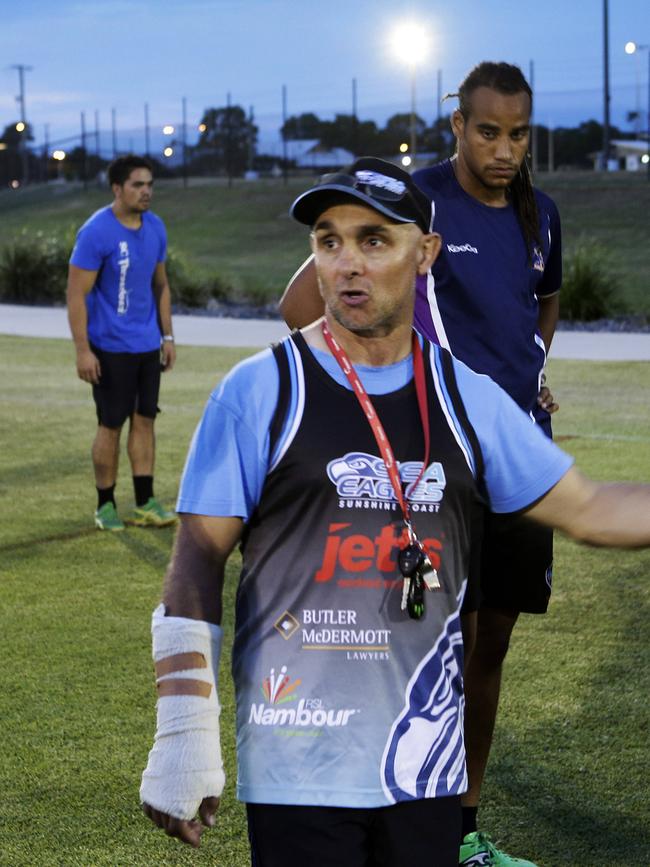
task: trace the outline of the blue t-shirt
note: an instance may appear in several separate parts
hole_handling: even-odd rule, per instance
[[[354,509],[341,509],[339,520],[330,524],[325,556],[314,561],[312,573],[330,556],[350,559],[348,581],[330,580],[331,574],[314,578],[281,559],[282,536],[272,531],[264,563],[276,556],[278,569],[267,566],[263,582],[246,577],[238,595],[238,617],[233,663],[238,707],[239,797],[246,802],[376,807],[404,799],[460,794],[467,787],[462,740],[462,640],[458,613],[462,597],[427,600],[429,618],[418,624],[387,614],[389,590],[365,590],[364,580],[393,576],[387,563],[379,564],[379,547],[391,518],[372,497],[367,503],[377,534],[372,555],[362,546],[372,542],[372,533],[364,542],[353,520]],[[291,345],[288,355],[291,396],[284,424],[270,454],[269,430],[278,399],[279,377],[276,362],[269,349],[235,367],[211,395],[189,451],[177,506],[180,512],[251,519],[250,544],[267,475],[287,460],[305,414],[305,370],[300,356]],[[496,384],[454,361],[457,383],[468,415],[480,441],[485,463],[485,479],[495,512],[523,509],[545,494],[567,472],[572,460],[548,439]],[[387,367],[356,367],[369,395],[400,393],[413,376],[412,358]],[[440,350],[434,346],[429,357],[435,392],[446,422],[470,470],[475,473],[472,454],[440,373]],[[332,355],[311,349],[324,374],[348,389],[350,385]],[[322,536],[310,514],[299,528],[287,517],[286,532],[306,541]],[[460,479],[447,463],[435,472],[449,502],[459,494],[452,479]],[[316,471],[324,486],[335,484],[329,468]],[[378,450],[364,455],[367,463],[379,460]],[[367,571],[359,572],[361,557],[369,557]],[[426,495],[435,498],[435,484]],[[375,594],[385,602],[377,606]]]
[[[157,305],[152,286],[156,265],[165,261],[167,244],[165,228],[161,219],[150,212],[142,213],[142,223],[139,229],[131,229],[123,225],[115,216],[110,205],[94,213],[79,230],[70,263],[82,269],[98,272],[95,284],[86,298],[88,317],[88,336],[91,343],[104,351],[113,352],[138,353],[153,351],[159,348],[161,335],[158,322]]]
[[[538,330],[538,297],[555,294],[561,286],[561,239],[559,215],[553,201],[539,190],[534,191],[540,218],[539,230],[541,246],[528,250],[512,204],[502,208],[487,206],[465,192],[457,181],[451,162],[447,160],[438,165],[415,172],[412,178],[433,203],[433,230],[442,235],[442,249],[428,277],[418,278],[414,321],[417,329],[475,370],[486,374],[503,388],[523,410],[529,413],[550,433],[550,417],[536,402],[547,352]]]

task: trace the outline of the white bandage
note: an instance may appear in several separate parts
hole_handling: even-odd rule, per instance
[[[220,707],[217,694],[218,672],[222,635],[221,627],[206,622],[186,618],[165,616],[165,608],[162,604],[153,612],[152,623],[153,657],[158,669],[165,671],[158,676],[157,728],[153,747],[149,754],[147,767],[143,773],[140,794],[141,801],[174,817],[188,820],[194,818],[203,798],[221,796],[225,782],[220,745],[219,720]]]

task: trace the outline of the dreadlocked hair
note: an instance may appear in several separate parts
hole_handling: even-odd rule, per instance
[[[470,97],[477,88],[485,87],[506,95],[513,95],[524,92],[529,96],[532,110],[532,91],[519,67],[502,62],[497,63],[485,61],[473,68],[460,85],[458,93],[453,95],[458,97],[460,111],[466,121],[470,114]],[[526,157],[509,187],[509,195],[523,233],[530,258],[533,245],[541,246],[539,230],[539,214],[533,188],[531,171]]]

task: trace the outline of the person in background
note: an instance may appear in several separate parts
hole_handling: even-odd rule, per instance
[[[175,523],[175,513],[166,510],[155,497],[153,488],[155,453],[154,422],[157,414],[161,372],[173,369],[176,356],[172,325],[170,289],[165,269],[166,233],[162,220],[150,211],[153,188],[152,166],[147,159],[130,155],[116,159],[109,165],[108,176],[114,198],[113,203],[95,212],[79,230],[70,261],[67,288],[68,317],[75,346],[78,377],[91,384],[99,423],[91,451],[98,499],[94,522],[99,530],[120,531],[125,526],[117,511],[115,497],[122,426],[129,420],[127,450],[131,467],[136,506],[131,520],[135,525],[160,527]]]

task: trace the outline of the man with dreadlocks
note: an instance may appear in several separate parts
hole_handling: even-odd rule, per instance
[[[532,187],[527,158],[533,93],[519,68],[505,63],[482,62],[470,72],[458,90],[459,108],[452,113],[451,124],[457,143],[455,157],[414,173],[413,179],[432,201],[432,230],[442,235],[442,249],[428,276],[418,278],[414,321],[417,329],[477,371],[491,376],[551,437],[550,414],[558,408],[544,383],[544,366],[558,317],[561,276],[561,243],[559,215],[552,199]],[[519,612],[545,613],[550,598],[552,566],[552,531],[529,523],[517,516],[486,513],[478,581],[471,582],[463,604],[466,703],[465,726],[469,788],[463,798],[463,832],[459,864],[534,867],[533,863],[508,856],[477,830],[478,802],[490,752],[499,699],[502,666]],[[290,327],[302,327],[322,315],[323,309],[312,260],[308,260],[291,280],[279,306]]]
[[[509,64],[484,62],[473,68],[458,90],[459,107],[452,113],[451,124],[457,145],[454,158],[415,173],[413,179],[432,201],[435,211],[433,227],[443,238],[442,251],[428,276],[419,284],[415,312],[416,327],[479,372],[489,375],[551,436],[550,413],[558,409],[544,384],[543,370],[557,322],[561,279],[561,241],[559,216],[552,199],[532,186],[527,157],[533,93],[520,70]],[[519,516],[486,512],[480,569],[480,597],[466,602],[465,733],[470,790],[463,797],[463,837],[460,864],[532,865],[497,850],[485,835],[477,832],[477,810],[491,745],[499,698],[503,660],[519,613],[545,613],[550,598],[553,548],[552,530],[534,525]]]

